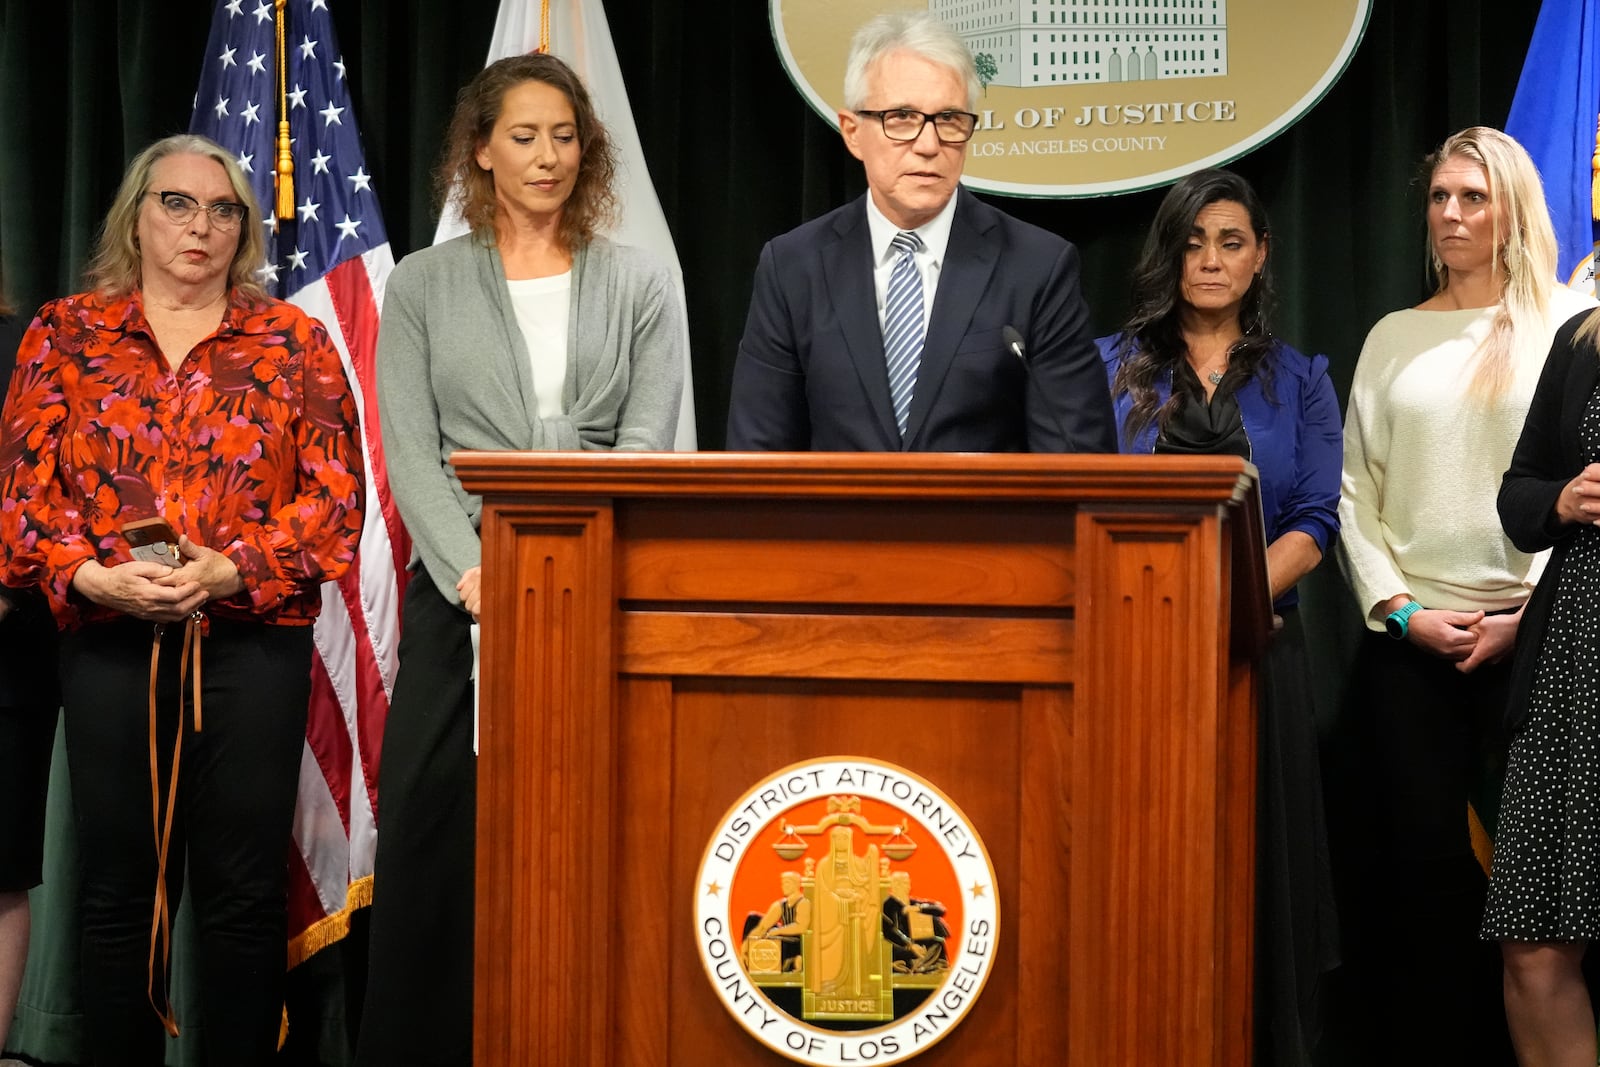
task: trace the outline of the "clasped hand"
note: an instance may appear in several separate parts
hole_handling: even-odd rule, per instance
[[[93,560],[83,563],[74,575],[72,587],[94,603],[143,620],[166,623],[181,621],[209,601],[234,595],[243,589],[243,582],[234,563],[221,553],[194,543],[186,536],[180,538],[178,552],[183,564],[175,569],[153,562],[129,561],[108,568]]]
[[[1563,488],[1556,502],[1557,517],[1564,523],[1586,523],[1600,525],[1600,463],[1592,463],[1587,466]]]
[[[1431,654],[1454,662],[1458,671],[1468,673],[1485,664],[1501,662],[1513,650],[1521,612],[1497,614],[1436,609],[1423,609],[1415,612],[1408,621],[1408,639]]]

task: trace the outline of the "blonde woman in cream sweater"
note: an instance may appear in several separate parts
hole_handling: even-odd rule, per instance
[[[1511,1063],[1497,952],[1478,938],[1487,880],[1473,849],[1466,810],[1485,780],[1499,785],[1512,654],[1523,607],[1541,571],[1544,557],[1519,552],[1501,529],[1495,503],[1555,329],[1590,301],[1555,285],[1555,240],[1537,172],[1522,147],[1500,131],[1475,126],[1452,136],[1427,161],[1426,211],[1436,292],[1419,306],[1389,314],[1370,331],[1354,375],[1344,437],[1340,559],[1369,629],[1357,659],[1354,739],[1368,791],[1368,819],[1354,818],[1361,853],[1345,857],[1347,880],[1360,892],[1347,927],[1347,957],[1364,969],[1389,1046],[1375,1051],[1388,1063]]]

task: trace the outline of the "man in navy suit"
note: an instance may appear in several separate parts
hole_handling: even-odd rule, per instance
[[[864,164],[869,194],[771,241],[762,252],[733,377],[726,444],[733,450],[1115,452],[1115,423],[1104,372],[1092,341],[1075,247],[1053,234],[1011,218],[959,187],[979,84],[972,55],[946,23],[924,11],[877,16],[856,33],[847,64],[840,129],[847,148]],[[1008,326],[1020,334],[1029,366],[1024,366],[1002,335]]]

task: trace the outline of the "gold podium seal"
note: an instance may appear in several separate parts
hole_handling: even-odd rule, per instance
[[[798,1062],[817,1065],[894,1064],[918,1055],[948,1034],[970,1010],[993,968],[999,932],[999,905],[991,861],[975,828],[949,797],[905,768],[862,757],[838,756],[790,765],[750,788],[722,817],[701,861],[695,894],[697,943],[708,978],[725,1008],[758,1042]]]

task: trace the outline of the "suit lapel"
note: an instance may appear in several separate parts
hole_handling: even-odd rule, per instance
[[[889,393],[881,327],[878,322],[872,265],[872,252],[864,197],[836,225],[836,240],[822,249],[825,285],[851,360],[886,441],[898,447],[900,437]]]
[[[956,208],[926,333],[916,385],[909,410],[906,441],[908,447],[916,442],[931,409],[995,267],[999,249],[989,232],[994,227],[993,211],[962,188],[958,188]]]

